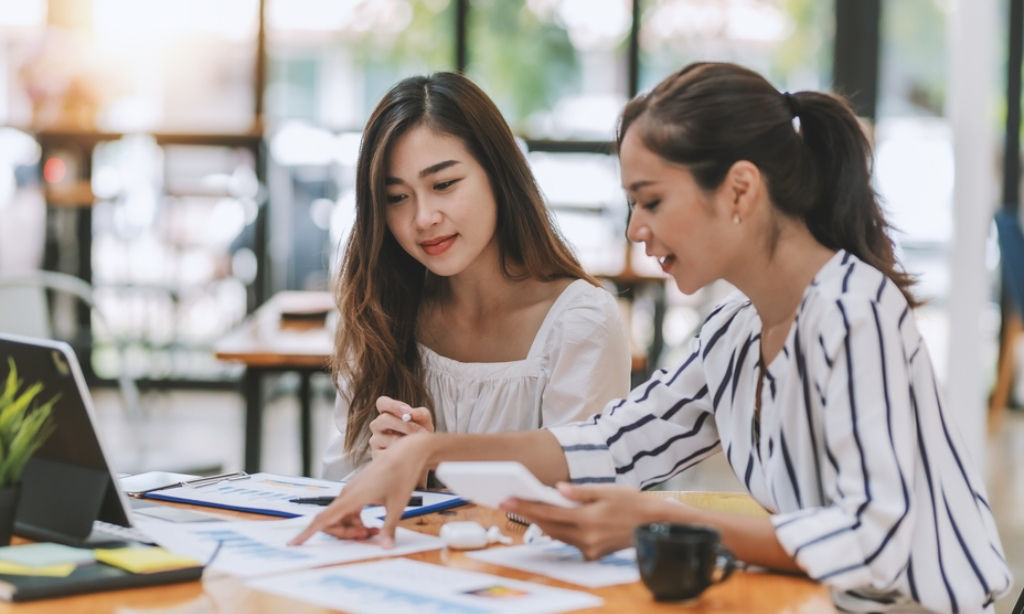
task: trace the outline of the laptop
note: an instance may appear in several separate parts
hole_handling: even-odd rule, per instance
[[[27,384],[42,383],[41,399],[60,396],[50,413],[55,429],[24,467],[20,500],[16,517],[15,533],[31,539],[90,546],[137,540],[146,541],[141,533],[132,529],[129,502],[110,466],[107,455],[94,421],[95,409],[75,354],[65,342],[24,337],[0,333],[0,378],[6,379],[9,368],[7,357],[13,358],[20,379]]]

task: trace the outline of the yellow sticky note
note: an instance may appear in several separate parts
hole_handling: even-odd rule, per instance
[[[76,568],[75,563],[65,563],[40,566],[28,566],[0,560],[0,574],[25,575],[59,577],[65,577],[71,574]]]
[[[143,546],[112,549],[96,549],[95,554],[98,561],[135,573],[148,573],[172,569],[199,565],[200,563],[193,559],[175,554],[160,547],[154,546]]]

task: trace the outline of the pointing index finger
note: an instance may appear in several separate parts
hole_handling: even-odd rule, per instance
[[[317,515],[301,532],[290,540],[287,544],[289,546],[297,546],[304,543],[316,533],[320,531],[322,524],[320,515]]]

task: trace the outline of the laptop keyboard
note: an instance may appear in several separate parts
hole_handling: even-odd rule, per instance
[[[151,544],[155,543],[149,536],[140,530],[134,527],[126,527],[112,523],[96,520],[93,524],[93,528],[90,537],[90,541],[97,540],[125,540]]]

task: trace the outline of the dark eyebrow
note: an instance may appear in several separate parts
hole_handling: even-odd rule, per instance
[[[417,175],[421,178],[437,173],[445,169],[460,163],[458,160],[447,160],[432,165],[420,171]],[[404,183],[401,179],[394,177],[386,177],[385,182],[386,185],[398,185]]]
[[[419,177],[423,178],[429,175],[434,174],[452,166],[461,163],[455,160],[445,160],[447,161],[439,162],[424,169],[419,172]]]
[[[652,185],[657,182],[649,180],[639,180],[629,185],[626,189],[630,192],[634,192],[642,188],[647,186]]]

